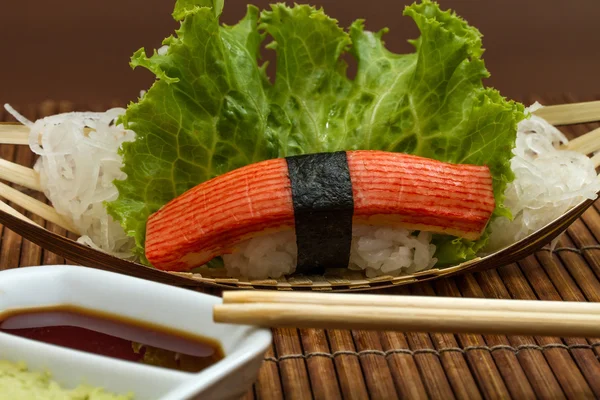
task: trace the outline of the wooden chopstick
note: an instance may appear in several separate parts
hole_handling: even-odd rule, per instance
[[[570,337],[597,337],[600,333],[600,315],[593,314],[483,311],[479,310],[459,310],[416,308],[396,309],[389,307],[351,306],[332,306],[301,304],[275,304],[253,303],[254,304],[216,305],[213,310],[213,318],[215,322],[226,323],[245,324],[272,328],[277,327],[300,328],[333,329],[394,330],[408,332],[435,332],[485,334],[527,335]]]
[[[449,309],[508,311],[531,312],[577,313],[582,314],[596,313],[600,316],[600,303],[526,300],[447,297],[421,296],[398,296],[367,294],[321,293],[305,292],[242,291],[227,291],[222,294],[223,304],[259,303],[284,304],[301,304],[343,306],[362,306],[367,305],[377,307]]]
[[[436,332],[579,337],[597,337],[600,333],[600,304],[588,303],[509,300],[369,295],[274,292],[224,292],[223,305],[214,305],[213,318],[216,322],[254,325],[265,327],[286,327],[332,329],[395,330],[409,332]]]
[[[565,125],[600,121],[600,101],[588,101],[590,102],[571,103],[567,104],[546,106],[534,112],[534,114],[544,119],[549,123],[553,125]]]

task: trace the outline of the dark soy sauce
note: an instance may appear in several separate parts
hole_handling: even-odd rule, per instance
[[[0,332],[6,333],[68,348],[133,362],[138,362],[188,372],[198,372],[214,364],[224,358],[224,353],[220,344],[214,340],[165,327],[119,316],[72,306],[52,306],[20,309],[0,312]]]

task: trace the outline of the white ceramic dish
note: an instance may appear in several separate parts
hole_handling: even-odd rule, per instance
[[[136,400],[180,400],[196,398],[209,399],[239,399],[249,388],[256,378],[265,352],[272,340],[271,330],[248,326],[213,323],[212,306],[222,301],[218,297],[95,269],[75,266],[58,265],[20,268],[0,272],[0,311],[31,307],[62,305],[71,305],[157,324],[217,340],[222,346],[226,356],[223,360],[196,374],[182,372],[135,363],[64,348],[19,337],[0,332],[0,359],[26,362],[31,370],[49,370],[55,380],[65,387],[74,387],[82,383],[103,387],[107,390],[116,393],[134,392]]]

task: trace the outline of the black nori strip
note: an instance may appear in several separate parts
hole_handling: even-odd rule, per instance
[[[296,239],[298,248],[297,273],[323,273],[325,268],[340,267],[348,267],[352,236],[352,220],[354,208],[352,185],[345,151],[329,153],[320,153],[286,157],[291,185],[294,211]]]

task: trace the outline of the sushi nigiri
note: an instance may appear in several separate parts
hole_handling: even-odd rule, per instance
[[[240,243],[257,236],[287,231],[294,232],[297,251],[296,273],[319,273],[325,268],[348,267],[353,226],[391,226],[476,240],[480,238],[495,208],[491,173],[486,166],[458,165],[400,153],[361,150],[354,151],[311,154],[262,161],[232,171],[202,183],[169,202],[148,219],[146,235],[146,256],[155,268],[172,271],[188,271],[221,256],[232,253]]]

